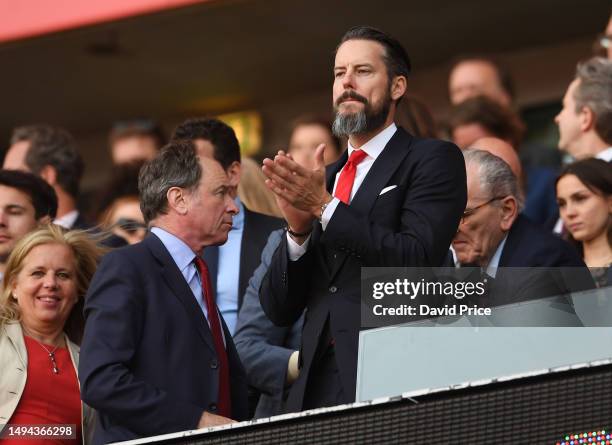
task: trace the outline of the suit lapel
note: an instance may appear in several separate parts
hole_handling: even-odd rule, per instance
[[[368,215],[373,207],[378,197],[381,190],[386,186],[409,152],[407,148],[411,142],[412,137],[401,128],[399,127],[375,161],[371,167],[355,195],[351,201],[350,207],[359,213],[364,215]],[[331,262],[332,266],[330,279],[333,279],[340,270],[347,258],[347,254],[340,252],[334,252],[335,256],[335,260]],[[348,159],[347,149],[342,158],[343,161],[339,168],[335,171],[331,179],[331,188],[333,189],[334,180],[336,174]],[[329,185],[330,178],[328,176],[328,190],[330,190]]]
[[[394,135],[389,141],[372,166],[350,204],[351,207],[361,214],[369,214],[382,189],[388,184],[391,178],[402,163],[409,151],[407,147],[411,143],[412,137],[402,129],[398,128]]]
[[[172,291],[174,296],[181,302],[190,318],[195,325],[196,329],[203,340],[214,353],[215,351],[212,335],[206,319],[203,314],[201,309],[196,300],[191,289],[164,245],[154,234],[150,234],[145,240],[147,246],[160,265],[160,274],[169,287]]]

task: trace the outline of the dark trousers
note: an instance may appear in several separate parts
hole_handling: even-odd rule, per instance
[[[335,345],[329,330],[329,321],[325,327],[324,332],[318,345],[313,364],[309,376],[304,397],[303,406],[303,410],[333,406],[349,402],[344,393],[339,371],[336,360]]]

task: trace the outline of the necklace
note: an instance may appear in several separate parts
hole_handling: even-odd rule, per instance
[[[59,374],[59,370],[55,357],[55,351],[58,349],[59,345],[55,346],[52,350],[50,350],[44,345],[37,340],[31,337],[29,338],[31,338],[42,348],[46,351],[51,362],[53,373],[57,375]]]

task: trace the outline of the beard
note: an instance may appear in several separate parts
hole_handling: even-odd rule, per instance
[[[338,137],[351,136],[351,135],[369,133],[381,127],[385,122],[388,116],[391,104],[391,100],[390,93],[387,91],[380,106],[375,110],[367,99],[351,90],[347,90],[337,100],[334,108],[335,116],[332,128],[333,133]],[[347,99],[352,99],[365,104],[362,110],[352,113],[341,113],[339,109],[340,102]]]

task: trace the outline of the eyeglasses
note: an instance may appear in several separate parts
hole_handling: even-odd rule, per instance
[[[146,230],[147,226],[141,222],[128,218],[119,218],[114,226],[122,229],[128,233],[128,234],[133,235],[139,230]]]
[[[479,209],[497,200],[500,200],[505,198],[507,196],[500,196],[498,197],[494,197],[483,203],[472,208],[469,208],[464,211],[461,218],[460,223],[461,224],[463,224],[467,218],[474,214]]]

